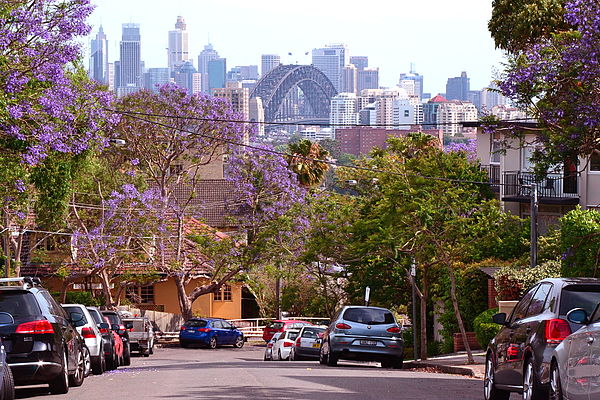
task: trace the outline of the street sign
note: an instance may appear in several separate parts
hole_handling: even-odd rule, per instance
[[[367,305],[368,307],[370,296],[370,288],[368,285],[365,290],[365,305]]]

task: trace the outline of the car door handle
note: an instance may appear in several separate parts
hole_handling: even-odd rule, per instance
[[[587,341],[588,344],[592,344],[594,341],[595,340],[594,337],[590,337],[592,336],[588,337],[586,341]]]

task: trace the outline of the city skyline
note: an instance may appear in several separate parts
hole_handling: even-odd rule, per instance
[[[197,68],[197,57],[209,41],[223,58],[227,58],[228,68],[240,65],[261,65],[261,54],[278,54],[284,64],[294,63],[311,64],[311,50],[333,43],[345,43],[351,56],[369,56],[369,66],[380,68],[380,86],[393,86],[398,84],[399,74],[409,72],[411,63],[415,63],[415,71],[425,77],[424,90],[433,94],[444,91],[447,79],[467,70],[471,81],[471,89],[481,89],[490,83],[493,68],[499,69],[502,58],[501,52],[495,50],[487,29],[487,21],[491,12],[491,4],[481,4],[481,0],[460,0],[449,5],[436,0],[440,7],[425,7],[419,3],[401,6],[393,3],[373,7],[373,15],[358,12],[361,3],[332,1],[312,8],[313,0],[307,1],[305,7],[294,11],[298,24],[290,24],[289,17],[291,10],[281,9],[281,4],[270,0],[263,0],[259,7],[252,7],[239,0],[230,1],[227,6],[212,0],[203,1],[201,5],[182,0],[166,3],[155,0],[118,2],[111,0],[95,0],[97,7],[89,21],[93,30],[84,43],[84,49],[89,52],[89,43],[102,25],[109,41],[109,62],[119,59],[118,44],[122,24],[132,22],[140,25],[141,41],[141,57],[147,68],[167,67],[168,33],[179,15],[185,18],[189,35],[189,57]]]

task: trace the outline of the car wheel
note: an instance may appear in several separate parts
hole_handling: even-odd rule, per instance
[[[105,355],[103,350],[104,346],[102,344],[101,346],[101,350],[99,355],[98,358],[93,361],[91,366],[92,368],[92,373],[96,375],[99,375],[103,373],[106,369],[106,360]]]
[[[62,370],[57,377],[50,381],[49,386],[50,392],[53,394],[64,394],[68,393],[69,389],[69,383],[68,366],[66,353],[63,353],[63,361]]]
[[[523,391],[522,396],[523,400],[541,400],[545,398],[543,391],[538,382],[535,371],[534,366],[533,358],[526,359],[523,375]]]
[[[326,365],[327,363],[327,356],[324,352],[324,347],[322,344],[319,354],[319,363],[322,365]]]
[[[149,357],[150,355],[150,350],[148,347],[148,349],[141,351],[141,354],[145,357]]]
[[[208,347],[211,349],[215,349],[217,346],[217,340],[215,336],[212,336],[209,341]]]
[[[129,366],[131,363],[131,357],[130,346],[128,342],[127,346],[124,346],[123,355],[123,361],[122,365],[127,366]]]
[[[10,368],[6,363],[4,366],[4,371],[2,383],[2,400],[14,400],[15,394],[14,379]]]
[[[562,387],[561,383],[559,370],[558,365],[554,362],[552,365],[550,375],[550,397],[549,395],[550,400],[562,400],[564,399],[562,391]]]
[[[150,355],[154,354],[153,347],[154,347],[154,343],[152,342],[149,346],[149,355]]]
[[[84,347],[84,367],[85,365],[84,372],[84,376],[87,377],[92,374],[91,357],[88,347]]]
[[[493,362],[492,358],[489,354],[486,360],[485,372],[484,381],[484,400],[508,400],[510,396],[510,392],[498,389],[495,386],[495,375]]]
[[[288,359],[291,361],[295,361],[297,360],[296,357],[294,349],[294,347],[292,347],[292,350],[291,348],[290,353]]]
[[[184,348],[188,348],[189,347],[189,343],[185,341],[180,340],[180,347]]]
[[[277,355],[278,355],[277,359],[278,357],[278,361],[279,361],[283,360],[281,352],[281,351],[279,348]]]
[[[331,347],[329,342],[326,342],[322,348],[326,347],[328,351],[326,357],[326,365],[331,366],[335,366],[337,365],[339,356],[332,351]]]
[[[238,336],[235,341],[234,343],[234,347],[237,348],[242,348],[244,345],[244,338],[242,336]]]
[[[85,377],[85,367],[84,350],[82,349],[78,352],[76,362],[76,366],[75,370],[73,374],[69,375],[69,384],[73,387],[77,387],[82,385]]]

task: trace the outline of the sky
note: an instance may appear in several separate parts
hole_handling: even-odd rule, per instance
[[[92,33],[84,47],[89,48],[89,42],[102,24],[109,41],[109,58],[111,62],[118,59],[118,44],[121,37],[121,24],[131,22],[140,24],[142,59],[147,67],[167,67],[167,43],[168,31],[173,29],[178,15],[184,16],[189,34],[189,53],[197,67],[197,56],[209,40],[222,58],[227,58],[227,68],[242,65],[260,65],[261,54],[279,54],[284,64],[311,64],[310,50],[334,43],[345,43],[351,55],[368,55],[370,67],[379,67],[381,87],[397,85],[400,73],[409,72],[411,63],[415,64],[415,71],[424,76],[424,91],[434,94],[445,91],[446,80],[466,71],[471,80],[471,90],[480,90],[488,85],[502,67],[503,54],[495,48],[486,26],[491,14],[491,0],[340,0],[91,0],[97,7],[88,21],[92,26]]]

